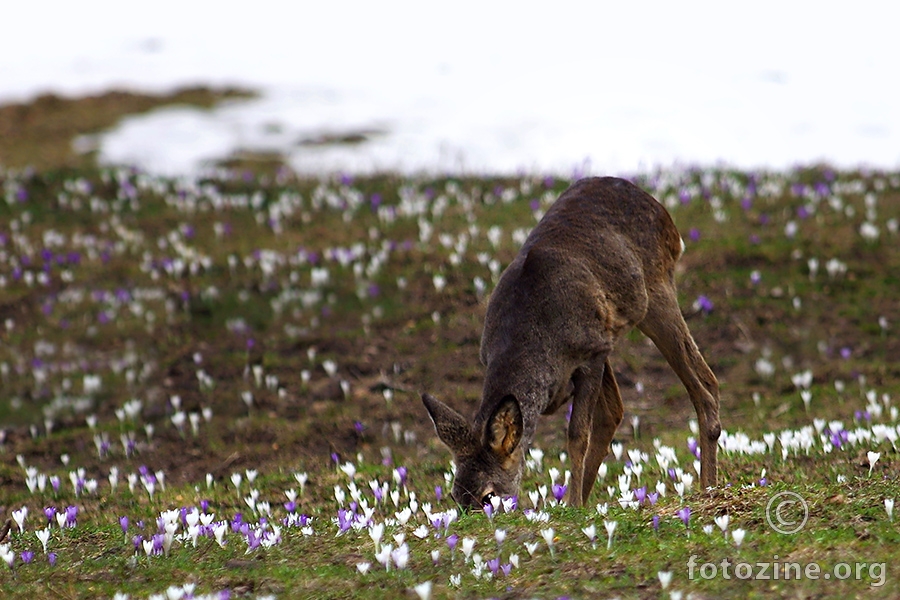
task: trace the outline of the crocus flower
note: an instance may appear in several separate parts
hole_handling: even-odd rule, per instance
[[[24,506],[20,509],[12,511],[12,517],[19,529],[21,534],[24,530],[24,522],[27,516],[28,512],[28,508]]]
[[[543,538],[547,544],[551,554],[551,558],[554,554],[554,540],[555,532],[552,528],[548,528],[540,531]]]
[[[604,523],[605,528],[608,534],[608,541],[607,550],[611,549],[613,537],[617,525],[616,521],[605,520]]]
[[[429,600],[431,595],[432,585],[432,581],[427,581],[417,585],[413,588],[417,596],[422,600]]]
[[[78,507],[70,505],[66,509],[65,516],[66,514],[66,527],[75,527],[77,523],[77,519]]]
[[[660,571],[658,574],[658,578],[660,582],[661,586],[663,590],[667,589],[667,588],[671,581],[673,575],[671,571],[665,571],[667,572]]]
[[[51,534],[49,526],[45,528],[35,532],[38,539],[41,542],[43,550],[46,554],[47,551],[47,547]]]
[[[552,493],[557,502],[561,502],[566,493],[567,487],[566,485],[556,484],[552,484]]]
[[[452,559],[454,551],[460,537],[456,534],[452,534],[446,538],[446,543],[451,551],[451,559]]]
[[[498,556],[497,558],[491,559],[487,561],[487,566],[491,571],[493,575],[496,575],[499,569],[500,565],[500,560]]]
[[[694,303],[694,309],[703,312],[705,315],[713,311],[714,306],[712,301],[708,297],[704,295],[700,295]]]
[[[869,464],[869,474],[870,476],[876,463],[879,459],[881,455],[879,452],[869,451],[867,453],[867,457]]]
[[[473,552],[476,540],[472,538],[463,538],[462,543],[462,550],[467,560],[469,559]]]
[[[593,523],[587,527],[582,528],[582,532],[588,537],[589,541],[591,541],[592,545],[595,545],[596,535],[596,528]]]
[[[393,560],[398,569],[405,569],[407,564],[409,561],[409,547],[405,544],[400,544],[396,549],[391,552],[391,560]]]
[[[720,529],[723,533],[727,530],[730,518],[728,514],[725,514],[714,517],[714,521],[715,523]]]
[[[647,489],[645,485],[641,487],[634,490],[634,495],[635,499],[639,504],[643,504],[643,503],[647,498]]]

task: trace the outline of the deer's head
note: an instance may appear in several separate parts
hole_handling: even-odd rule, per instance
[[[523,430],[523,418],[519,403],[513,395],[507,395],[500,400],[482,423],[471,425],[462,415],[439,400],[427,394],[423,394],[422,399],[434,424],[438,437],[452,452],[456,465],[456,473],[451,494],[455,501],[466,508],[483,507],[494,496],[501,497],[515,495],[518,491],[524,465]]]

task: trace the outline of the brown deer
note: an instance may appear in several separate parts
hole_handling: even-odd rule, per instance
[[[564,192],[532,231],[514,260],[504,271],[488,303],[481,346],[481,359],[486,367],[482,401],[471,425],[462,415],[429,394],[421,396],[441,440],[451,449],[457,468],[451,496],[463,507],[481,507],[496,496],[517,494],[527,451],[533,440],[539,415],[550,415],[571,400],[573,406],[566,436],[572,476],[566,498],[571,506],[585,505],[615,432],[623,417],[624,407],[608,357],[619,339],[635,326],[654,342],[685,386],[698,417],[701,454],[701,486],[708,489],[716,484],[717,442],[720,434],[718,382],[696,346],[678,305],[673,269],[685,246],[667,210],[651,196],[628,181],[610,177],[579,180]]]

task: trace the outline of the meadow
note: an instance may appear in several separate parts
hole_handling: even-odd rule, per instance
[[[21,169],[0,173],[0,596],[7,598],[560,598],[771,598],[894,597],[900,575],[900,527],[893,503],[900,493],[897,441],[900,430],[900,237],[900,172],[844,172],[813,165],[779,173],[691,167],[646,173],[633,179],[668,207],[687,245],[677,275],[682,310],[703,353],[721,383],[720,486],[699,490],[696,424],[686,393],[654,346],[634,331],[612,357],[627,412],[587,508],[575,509],[561,502],[567,484],[564,411],[541,422],[520,494],[478,512],[462,513],[448,495],[454,475],[449,453],[438,441],[418,395],[426,390],[470,415],[478,404],[483,373],[477,353],[486,299],[527,233],[570,181],[539,175],[500,178],[399,176],[300,178],[283,169],[261,174],[223,168],[200,178],[164,179],[131,168]]]

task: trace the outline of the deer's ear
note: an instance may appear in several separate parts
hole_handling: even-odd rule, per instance
[[[426,392],[422,397],[423,402],[434,424],[436,433],[441,441],[455,454],[460,454],[473,446],[470,428],[465,418],[456,411]]]
[[[523,433],[523,419],[519,403],[513,395],[507,395],[499,403],[487,421],[485,431],[485,443],[498,457],[502,462],[509,458],[520,443]]]

